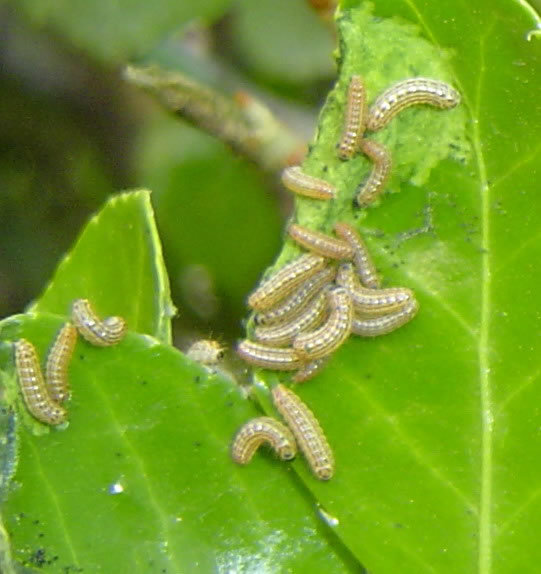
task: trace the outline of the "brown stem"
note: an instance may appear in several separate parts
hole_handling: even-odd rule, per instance
[[[239,92],[232,97],[225,96],[179,73],[165,71],[155,67],[143,67],[129,66],[123,71],[126,80],[156,97],[165,108],[228,144],[232,149],[269,171],[278,170],[289,164],[300,162],[306,151],[306,144],[292,133],[280,122],[276,119],[267,107],[246,92]]]

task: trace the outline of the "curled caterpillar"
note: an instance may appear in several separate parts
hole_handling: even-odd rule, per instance
[[[355,201],[358,206],[365,206],[375,200],[383,191],[386,183],[390,175],[392,163],[390,154],[384,145],[372,140],[365,139],[361,142],[360,146],[362,150],[373,162],[373,168],[366,181],[358,188]]]
[[[87,299],[78,299],[73,302],[72,309],[72,321],[81,335],[90,343],[97,346],[110,346],[118,343],[124,336],[126,329],[126,325],[123,318],[114,316],[102,320],[97,316],[90,303]]]
[[[354,227],[344,222],[339,222],[334,225],[334,230],[337,235],[351,246],[353,253],[352,259],[362,283],[365,287],[372,288],[378,288],[381,284],[374,264],[366,246],[358,233]]]
[[[318,328],[312,331],[299,334],[293,341],[293,348],[303,360],[308,361],[325,357],[341,346],[350,334],[353,317],[353,306],[351,297],[346,289],[339,287],[333,287],[328,289],[326,293],[330,310],[329,316],[326,322]]]
[[[444,82],[428,78],[418,77],[398,82],[382,93],[369,109],[366,127],[371,131],[376,131],[382,129],[397,114],[402,110],[410,106],[420,104],[427,104],[441,109],[452,108],[460,102],[460,94],[451,86]]]
[[[297,446],[294,438],[290,430],[284,425],[278,421],[270,417],[260,417],[251,420],[244,424],[239,430],[235,436],[232,444],[231,451],[232,457],[234,461],[240,464],[245,464],[249,463],[257,449],[265,442],[269,444],[277,454],[281,460],[290,460],[295,457],[297,450]]]

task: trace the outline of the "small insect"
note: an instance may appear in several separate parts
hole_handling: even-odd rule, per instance
[[[247,340],[242,340],[237,347],[237,354],[246,361],[257,366],[274,370],[283,370],[285,371],[296,370],[302,367],[302,363],[297,354],[292,348],[284,348],[272,347]]]
[[[410,289],[404,288],[399,288],[372,289],[361,286],[353,267],[351,263],[342,263],[338,268],[336,279],[336,284],[346,288],[351,296],[355,313],[367,317],[375,317],[395,312],[405,308],[414,298],[414,294]]]
[[[362,318],[354,317],[351,329],[352,333],[364,337],[374,337],[387,334],[399,328],[414,318],[418,310],[419,305],[415,298],[402,309],[393,313],[379,317],[373,318]]]
[[[72,356],[77,339],[77,330],[72,323],[66,322],[59,332],[47,357],[45,379],[47,389],[51,399],[59,404],[69,398],[70,394],[70,388],[68,378],[68,366]]]
[[[373,168],[366,181],[358,188],[355,201],[358,206],[364,206],[372,202],[382,193],[391,171],[391,157],[388,151],[384,145],[372,140],[364,139],[360,145],[362,150],[373,162]]]
[[[339,222],[334,225],[334,230],[337,235],[351,246],[353,250],[353,262],[356,268],[362,284],[366,287],[371,288],[380,288],[380,281],[376,269],[368,250],[357,231],[350,225],[344,222]]]
[[[297,442],[300,449],[304,454],[314,475],[321,480],[329,480],[334,475],[334,459],[332,451],[322,430],[317,420],[310,409],[305,405],[297,395],[280,384],[272,389],[272,394],[274,405],[282,416],[291,430]]]
[[[299,244],[309,250],[319,255],[333,259],[351,259],[354,253],[352,248],[348,243],[317,231],[311,230],[303,226],[296,224],[291,224],[288,229],[288,234]]]
[[[366,115],[366,95],[363,81],[360,76],[354,75],[351,79],[348,88],[346,109],[342,136],[338,148],[338,156],[343,160],[349,160],[359,149],[359,144],[361,140],[365,129]]]
[[[405,80],[395,84],[381,94],[369,109],[366,127],[373,132],[381,129],[400,111],[410,106],[420,104],[428,104],[438,108],[445,109],[455,107],[460,101],[460,94],[451,86],[444,82],[427,78],[419,77]]]
[[[336,271],[335,267],[327,266],[303,283],[286,299],[278,306],[272,308],[264,313],[259,313],[255,316],[255,320],[258,325],[270,325],[288,320],[301,313],[310,302],[315,294],[320,291],[323,286],[333,281]]]
[[[16,370],[20,388],[25,403],[29,411],[37,420],[50,425],[57,425],[64,422],[67,416],[65,409],[53,401],[49,395],[42,374],[37,353],[35,348],[27,339],[19,339],[15,344],[15,358]]]
[[[289,190],[293,192],[307,197],[326,200],[333,199],[336,195],[336,188],[331,184],[326,181],[309,175],[303,172],[299,166],[293,166],[285,169],[282,173],[281,179],[284,186]]]
[[[313,329],[319,325],[325,319],[327,309],[325,292],[320,292],[302,312],[286,322],[280,323],[277,325],[256,327],[254,331],[254,336],[256,340],[267,345],[274,346],[280,346],[291,343],[298,334],[305,331]]]
[[[298,383],[304,382],[312,378],[327,364],[329,357],[325,357],[310,362],[305,365],[298,371],[293,375],[292,380],[293,382]]]
[[[277,454],[281,460],[287,461],[294,458],[297,451],[297,447],[294,436],[288,428],[278,421],[270,417],[259,417],[249,421],[242,426],[235,436],[232,445],[231,452],[233,460],[240,464],[248,464],[257,450],[265,441],[269,444]]]
[[[260,311],[265,311],[294,291],[297,286],[314,275],[324,267],[326,263],[325,258],[312,254],[306,254],[287,264],[259,285],[257,289],[249,296],[248,301],[249,306]]]
[[[225,353],[225,349],[218,341],[203,339],[193,343],[186,352],[186,356],[195,361],[207,365],[217,365],[223,358]]]
[[[345,341],[350,334],[353,316],[353,306],[351,297],[346,289],[339,287],[332,287],[327,290],[326,293],[330,310],[329,317],[323,325],[316,329],[310,332],[302,333],[295,338],[293,342],[293,348],[303,360],[307,361],[321,358],[331,354],[335,350]]]
[[[126,329],[126,325],[123,318],[114,316],[100,320],[94,311],[90,303],[87,299],[78,299],[73,302],[72,309],[72,321],[81,335],[89,342],[97,346],[110,346],[118,343],[124,336]]]

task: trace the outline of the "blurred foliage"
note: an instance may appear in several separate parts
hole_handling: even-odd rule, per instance
[[[300,0],[279,3],[272,9],[274,26],[284,22],[303,30],[302,42],[293,37],[287,48],[291,61],[281,56],[269,82],[266,60],[245,66],[243,47],[251,26],[259,16],[250,3],[230,3],[216,0],[196,3],[163,2],[161,7],[140,2],[111,3],[107,2],[73,3],[30,1],[6,3],[0,9],[0,89],[1,177],[3,192],[0,197],[3,255],[0,261],[0,314],[4,316],[21,310],[42,289],[62,253],[66,251],[86,218],[112,193],[133,186],[151,188],[175,300],[183,310],[176,325],[177,339],[192,338],[197,331],[230,339],[238,335],[245,310],[243,299],[261,271],[271,262],[279,246],[283,219],[292,204],[277,187],[277,176],[261,174],[210,137],[165,116],[156,105],[122,84],[116,65],[145,53],[146,60],[184,71],[226,92],[254,90],[290,125],[308,138],[313,129],[317,107],[333,74],[330,56],[332,37]],[[275,29],[265,29],[258,37],[250,39],[250,52],[273,52]],[[210,304],[194,300],[193,287],[205,283]],[[290,74],[295,59],[312,72],[307,75]],[[243,258],[233,256],[235,245],[245,240]],[[213,207],[209,214],[202,213],[202,202]],[[242,223],[231,226],[231,216]],[[212,174],[221,174],[211,182]]]
[[[334,64],[332,60],[334,41],[326,26],[310,8],[307,3],[287,0],[262,0],[255,2],[248,0],[241,0],[236,3],[230,29],[230,37],[234,54],[240,65],[259,80],[281,85],[286,82],[290,86],[308,86],[318,80],[326,80],[334,74]]]
[[[15,5],[20,13],[26,17],[33,27],[38,29],[44,27],[66,38],[70,43],[97,58],[101,59],[107,63],[124,61],[145,54],[168,33],[173,31],[184,23],[196,18],[213,20],[219,17],[230,4],[230,0],[200,0],[196,3],[190,2],[172,2],[168,0],[158,0],[151,5],[144,0],[118,0],[114,2],[107,0],[73,0],[67,3],[57,0],[18,0]]]

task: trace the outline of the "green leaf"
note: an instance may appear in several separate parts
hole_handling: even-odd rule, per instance
[[[69,425],[49,430],[31,419],[16,398],[10,344],[0,346],[0,366],[4,372],[4,397],[9,397],[18,421],[18,466],[12,491],[3,506],[3,516],[12,541],[14,559],[26,566],[41,566],[46,572],[241,572],[311,571],[348,572],[355,562],[323,528],[313,501],[299,485],[287,464],[277,462],[269,453],[258,452],[250,466],[238,467],[230,460],[229,445],[236,428],[259,413],[252,402],[246,400],[241,389],[223,376],[209,372],[184,357],[179,351],[150,337],[129,333],[117,347],[95,348],[80,339],[69,370],[73,397],[69,404]],[[11,342],[23,336],[35,343],[42,356],[63,319],[48,314],[15,316],[0,323],[0,339]]]
[[[421,306],[416,319],[393,334],[371,340],[351,337],[318,378],[298,388],[298,393],[315,412],[336,452],[336,474],[330,484],[318,484],[300,459],[292,464],[305,484],[335,520],[335,532],[356,557],[372,572],[453,572],[508,573],[537,571],[541,556],[537,533],[541,527],[541,464],[531,449],[539,435],[540,373],[539,311],[536,293],[541,280],[537,264],[541,256],[538,216],[541,202],[538,186],[540,106],[536,103],[541,88],[539,22],[525,4],[508,1],[455,3],[378,2],[373,13],[371,5],[351,0],[343,3],[338,15],[340,76],[322,111],[316,142],[303,166],[306,172],[336,184],[340,195],[334,203],[297,198],[297,222],[329,233],[337,220],[354,222],[364,235],[387,285],[413,287]],[[356,188],[371,168],[363,156],[340,163],[335,150],[342,126],[346,88],[352,73],[365,77],[369,102],[397,80],[426,75],[452,83],[462,94],[462,105],[444,112],[423,105],[403,111],[383,131],[365,136],[385,143],[394,159],[393,179],[378,205],[355,213],[351,204]],[[276,266],[296,256],[300,250],[288,240]],[[267,396],[260,390],[263,407],[272,412]],[[270,384],[287,376],[264,376]]]
[[[169,295],[169,285],[153,215],[149,192],[143,190],[114,196],[87,225],[72,250],[60,264],[53,279],[39,298],[29,309],[33,312],[46,312],[66,316],[74,299],[89,298],[100,316],[117,315],[124,317],[130,330],[150,334],[166,343],[171,342],[171,328],[170,321],[175,311]]]
[[[45,27],[69,39],[69,41],[89,54],[107,62],[121,62],[144,55],[167,34],[177,30],[189,21],[197,18],[206,19],[219,17],[229,4],[229,0],[201,0],[197,2],[189,2],[173,0],[160,0],[152,3],[142,0],[117,0],[113,2],[106,0],[71,0],[67,2],[59,0],[16,0],[16,5],[31,21],[36,27]]]
[[[74,389],[69,427],[49,431],[28,418],[17,397],[9,343],[0,348],[4,403],[17,408],[19,454],[2,447],[1,467],[10,473],[19,459],[11,493],[2,480],[3,520],[10,534],[15,560],[32,565],[41,560],[50,573],[79,565],[87,571],[151,570],[340,572],[358,570],[358,560],[375,572],[536,572],[541,557],[536,538],[540,525],[540,466],[534,445],[539,433],[539,340],[536,296],[539,283],[538,190],[534,189],[539,161],[539,38],[532,32],[539,23],[524,4],[507,1],[417,5],[410,1],[378,1],[375,17],[356,0],[343,1],[340,24],[342,52],[340,78],[322,113],[318,137],[304,168],[337,184],[341,197],[331,204],[299,199],[298,221],[329,232],[335,220],[355,221],[364,234],[387,284],[413,287],[422,306],[417,319],[397,332],[371,341],[352,338],[333,358],[326,371],[297,391],[320,419],[336,454],[336,477],[325,485],[312,478],[303,460],[285,466],[260,452],[247,468],[236,468],[228,458],[228,443],[237,426],[258,412],[229,381],[207,375],[172,348],[132,332],[118,348],[94,349],[80,341],[69,375]],[[408,109],[374,137],[390,147],[395,165],[390,191],[375,208],[353,214],[350,199],[371,166],[362,156],[341,164],[335,156],[347,83],[352,72],[365,76],[370,100],[396,80],[415,75],[431,75],[455,84],[464,100],[457,110]],[[24,335],[37,344],[42,357],[63,317],[40,314],[4,321],[0,336],[9,341]],[[2,410],[4,438],[14,419],[9,407]],[[76,295],[66,293],[53,312],[65,316],[67,302]],[[0,532],[0,565],[12,562]],[[79,279],[92,276],[96,266],[79,265]],[[288,242],[279,263],[299,252]],[[133,280],[118,284],[118,293],[133,292]],[[313,514],[317,505],[329,528],[323,527]],[[266,411],[272,412],[264,390],[258,390]]]

